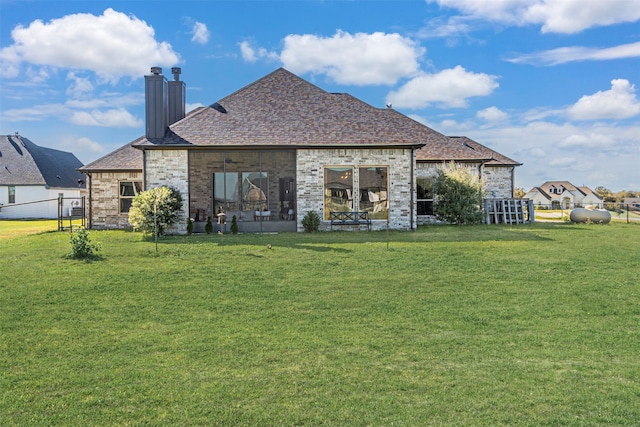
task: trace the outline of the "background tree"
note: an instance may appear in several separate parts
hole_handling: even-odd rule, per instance
[[[514,198],[518,199],[522,199],[526,194],[526,191],[521,187],[516,187],[514,190]]]
[[[605,202],[615,202],[615,198],[612,192],[607,188],[603,186],[597,186],[594,190],[595,193]]]
[[[129,221],[135,230],[159,235],[163,235],[168,228],[179,220],[182,207],[182,197],[176,189],[166,186],[162,186],[141,192],[134,197],[129,213]]]
[[[435,204],[435,213],[437,218],[442,221],[455,224],[474,224],[481,223],[483,219],[482,208],[482,203],[484,195],[482,183],[480,179],[472,174],[467,168],[459,166],[455,163],[451,163],[446,167],[441,168],[438,172],[434,185],[436,197]]]

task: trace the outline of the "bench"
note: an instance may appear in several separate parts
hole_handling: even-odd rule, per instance
[[[331,211],[329,216],[331,231],[334,225],[338,226],[349,225],[366,225],[368,230],[371,231],[371,220],[369,212],[345,212]]]

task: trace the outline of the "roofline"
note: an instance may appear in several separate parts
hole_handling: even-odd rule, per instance
[[[427,143],[421,143],[389,144],[379,143],[381,144],[267,144],[227,145],[202,145],[180,144],[165,144],[167,145],[157,144],[153,145],[139,144],[132,144],[132,147],[142,150],[212,150],[232,149],[235,150],[253,150],[258,149],[269,150],[298,149],[311,148],[315,149],[332,148],[349,149],[372,148],[380,149],[381,148],[411,148],[418,149],[424,147]]]
[[[143,168],[91,168],[87,169],[83,168],[80,168],[76,170],[81,173],[105,172],[105,173],[112,172],[142,172]]]

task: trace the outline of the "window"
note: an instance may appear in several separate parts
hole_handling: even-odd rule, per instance
[[[268,191],[268,187],[267,172],[242,172],[242,200],[243,210],[263,211],[268,210],[268,201],[267,197]]]
[[[236,172],[227,173],[219,172],[214,174],[214,210],[215,214],[232,210],[240,210],[240,202],[238,188],[239,188],[238,173]]]
[[[120,213],[128,213],[130,209],[133,199],[138,193],[142,191],[142,182],[120,182],[119,197]]]
[[[434,215],[434,205],[433,178],[417,178],[417,215]]]
[[[388,190],[387,179],[388,175],[386,167],[359,167],[359,205],[357,210],[369,212],[372,219],[387,219],[388,209]]]
[[[330,211],[353,211],[353,168],[349,167],[327,167],[324,171],[324,204],[325,208],[324,215],[324,219],[328,220]]]
[[[8,203],[15,203],[15,186],[8,186]]]

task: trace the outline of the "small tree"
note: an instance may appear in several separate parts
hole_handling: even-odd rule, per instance
[[[187,235],[192,235],[194,226],[192,221],[191,218],[187,218],[187,226],[186,231],[187,229]]]
[[[212,234],[213,232],[213,225],[211,216],[208,216],[207,221],[205,226],[205,230],[206,234]]]
[[[306,232],[316,232],[319,230],[319,226],[321,221],[319,215],[314,211],[308,211],[305,215],[302,220],[302,224]]]
[[[68,258],[81,259],[90,259],[96,257],[96,253],[99,249],[99,245],[91,243],[88,231],[83,228],[79,228],[75,233],[71,233],[70,241],[72,246],[71,251],[67,255]]]
[[[145,233],[153,233],[159,235],[163,235],[167,228],[174,224],[180,219],[180,215],[182,208],[182,197],[176,189],[166,186],[162,186],[141,192],[134,197],[129,213],[129,221],[135,231],[141,231]]]
[[[474,224],[481,223],[483,219],[482,208],[482,202],[484,195],[481,181],[467,169],[452,163],[451,164],[439,170],[435,181],[436,207],[436,217],[442,221],[455,224]]]
[[[238,228],[237,219],[236,215],[233,215],[232,218],[231,227],[230,225],[230,230],[232,233],[233,234],[237,234],[238,232]]]

